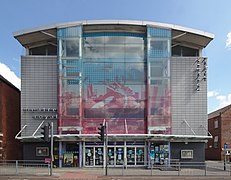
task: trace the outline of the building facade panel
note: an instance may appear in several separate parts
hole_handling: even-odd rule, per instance
[[[32,136],[40,124],[44,121],[45,124],[50,122],[54,122],[55,130],[55,134],[57,131],[57,122],[58,120],[57,107],[57,57],[56,56],[50,57],[52,56],[22,56],[21,67],[22,72],[21,77],[22,81],[21,106],[21,129],[26,125],[26,129],[22,132],[22,136]],[[40,135],[41,130],[36,134]]]
[[[207,121],[206,123],[207,115],[207,82],[206,77],[207,65],[205,65],[208,59],[201,57],[171,57],[171,81],[172,103],[172,126],[173,134],[198,135],[207,135]]]
[[[203,143],[198,142],[196,143],[189,142],[185,143],[184,142],[178,143],[176,142],[172,143],[171,144],[171,150],[172,148],[171,155],[171,159],[181,159],[181,162],[188,162],[186,163],[193,162],[204,162],[205,158],[205,144]],[[190,156],[184,156],[184,151],[186,155],[187,154],[190,154]]]

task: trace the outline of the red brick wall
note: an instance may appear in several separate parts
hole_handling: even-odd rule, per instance
[[[221,125],[220,116],[218,116],[208,120],[208,129],[211,134],[212,134],[213,138],[208,140],[207,147],[207,149],[205,151],[205,156],[206,160],[221,160],[221,151],[220,153],[221,146],[220,141],[221,143]],[[214,148],[214,137],[217,136],[218,136],[218,147],[216,148]],[[218,128],[216,128],[214,127],[214,123],[217,119],[218,121]]]
[[[20,91],[16,88],[1,79],[0,80],[0,130],[3,134],[2,141],[2,159],[9,160],[17,159],[21,159],[22,157],[22,147],[19,141],[15,139],[15,135],[20,131]]]
[[[228,145],[228,146],[227,150],[231,151],[231,108],[230,108],[218,116],[208,120],[208,129],[211,134],[212,134],[213,138],[213,139],[210,140],[209,139],[207,148],[205,152],[206,152],[206,159],[209,160],[224,160],[224,152],[223,147],[224,149],[224,144],[227,143]],[[218,148],[214,148],[213,144],[215,135],[216,136],[218,136]],[[217,120],[218,120],[218,128],[214,128],[214,121]],[[228,156],[226,157],[229,162],[230,158]]]
[[[223,147],[225,142],[226,144],[227,142],[228,146],[227,150],[231,150],[231,108],[227,110],[221,115],[222,122],[221,129],[222,134],[221,132],[222,139],[221,137],[221,146]],[[222,160],[224,156],[224,152],[221,152],[221,154]]]

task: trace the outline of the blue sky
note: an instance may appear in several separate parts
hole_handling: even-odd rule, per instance
[[[231,83],[230,79],[231,75],[231,14],[230,8],[231,4],[230,0],[179,0],[64,0],[6,0],[1,2],[0,21],[0,73],[17,86],[20,84],[20,56],[25,54],[25,50],[13,37],[12,33],[19,30],[62,22],[96,19],[117,19],[142,20],[160,22],[174,24],[188,27],[208,32],[214,34],[215,38],[207,47],[203,52],[204,56],[208,57],[208,113],[224,106],[231,104]]]

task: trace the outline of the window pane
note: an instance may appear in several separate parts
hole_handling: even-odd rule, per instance
[[[78,57],[79,55],[79,40],[66,40],[66,56],[71,57]]]

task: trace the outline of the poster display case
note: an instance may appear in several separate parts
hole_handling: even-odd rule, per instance
[[[152,164],[158,164],[162,165],[166,163],[169,157],[169,146],[166,144],[151,144],[150,149],[149,155],[151,163]]]
[[[135,165],[135,147],[127,147],[127,165]]]
[[[145,153],[144,148],[144,147],[136,147],[136,165],[144,165],[144,156],[145,158],[144,151]]]
[[[102,167],[103,163],[103,157],[104,159],[103,154],[103,148],[101,147],[95,147],[95,166],[101,165]]]
[[[114,147],[108,147],[108,164],[110,165],[114,165]]]
[[[116,165],[123,165],[124,163],[124,148],[122,147],[116,147]]]
[[[85,166],[93,166],[94,164],[94,148],[92,147],[87,147],[85,150]]]

